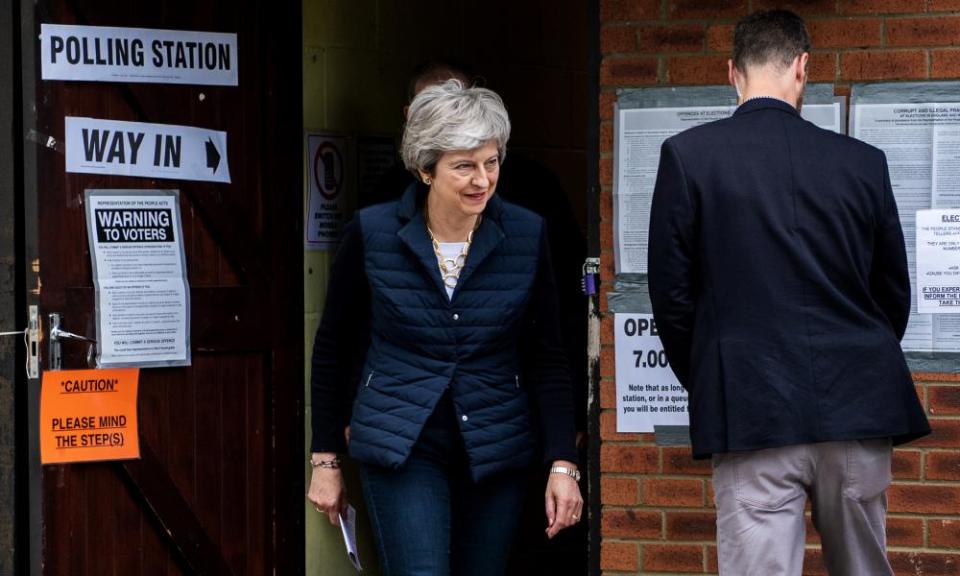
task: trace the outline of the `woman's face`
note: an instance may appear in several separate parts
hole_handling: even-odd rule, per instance
[[[457,211],[467,215],[478,215],[482,213],[487,202],[494,193],[500,169],[498,149],[495,141],[491,141],[480,147],[472,150],[454,151],[443,153],[437,163],[433,175],[423,175],[432,180],[430,193],[439,208],[446,212]]]

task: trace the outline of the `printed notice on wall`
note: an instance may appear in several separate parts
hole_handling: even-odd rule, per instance
[[[237,34],[224,33],[131,28],[41,24],[42,80],[65,80],[238,86]]]
[[[351,185],[350,176],[353,172],[352,159],[350,154],[348,137],[326,134],[307,134],[308,184],[309,189],[305,246],[308,250],[336,250],[344,224],[344,218],[347,186]]]
[[[97,362],[100,367],[150,367],[190,365],[190,303],[179,204],[179,192],[175,190],[86,190],[86,218],[95,289],[96,310]]]
[[[66,171],[75,173],[102,174],[231,183],[227,158],[227,132],[187,126],[120,121],[78,117],[65,117]]]
[[[615,147],[616,177],[614,184],[615,236],[615,260],[617,273],[647,273],[648,240],[650,212],[662,144],[666,139],[687,129],[709,122],[729,117],[737,108],[733,106],[707,106],[699,107],[619,109]],[[840,133],[843,129],[841,103],[836,102],[829,104],[805,104],[802,109],[802,117],[825,129]]]
[[[917,266],[917,288],[916,292],[918,312],[922,314],[960,313],[960,209],[956,210],[922,210],[916,212],[917,250],[916,258]]]
[[[671,370],[656,329],[652,314],[635,314],[617,313],[615,317],[615,350],[617,409],[617,432],[654,432],[654,426],[671,425],[688,425],[687,394]]]
[[[851,135],[883,150],[886,154],[892,186],[904,234],[912,288],[915,294],[921,294],[921,286],[933,276],[921,280],[918,275],[920,253],[918,211],[933,209],[960,209],[960,104],[917,103],[901,104],[873,104],[855,103],[851,117]],[[960,315],[941,314],[950,307],[937,305],[937,314],[926,313],[935,298],[921,310],[917,298],[913,303],[906,333],[901,343],[904,351],[960,351]],[[935,260],[924,264],[935,268],[926,271],[950,272]],[[923,246],[924,255],[932,247]],[[926,285],[930,290],[938,286]]]
[[[44,371],[41,385],[40,430],[41,463],[46,464],[92,461],[135,459],[140,457],[137,412],[137,402],[139,369]]]

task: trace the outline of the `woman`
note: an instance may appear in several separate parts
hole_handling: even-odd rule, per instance
[[[534,430],[539,429],[541,456],[552,467],[545,493],[549,537],[580,520],[582,505],[575,462],[574,423],[569,375],[558,337],[556,297],[543,222],[538,216],[493,196],[511,125],[501,99],[492,91],[452,81],[422,90],[411,102],[401,148],[405,165],[419,177],[398,201],[365,208],[347,227],[333,267],[324,314],[315,341],[312,378],[312,478],[307,498],[335,524],[346,503],[339,458],[349,440],[349,454],[360,463],[361,478],[384,575],[501,575],[517,525],[526,473],[538,450]],[[344,415],[352,403],[349,427]]]

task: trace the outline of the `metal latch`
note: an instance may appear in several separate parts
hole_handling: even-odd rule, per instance
[[[67,339],[85,341],[90,343],[87,354],[88,365],[92,361],[93,346],[96,342],[96,340],[67,331],[61,329],[61,316],[55,312],[48,315],[49,320],[50,332],[48,370],[60,370],[62,366],[61,340]]]

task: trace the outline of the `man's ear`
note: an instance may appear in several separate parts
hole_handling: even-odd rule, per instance
[[[809,57],[810,57],[809,53],[805,52],[796,58],[795,63],[794,62],[796,80],[801,84],[805,83],[808,71]]]
[[[737,85],[735,75],[735,68],[734,63],[732,59],[728,59],[727,64],[728,62],[728,81],[731,86],[737,88]]]

